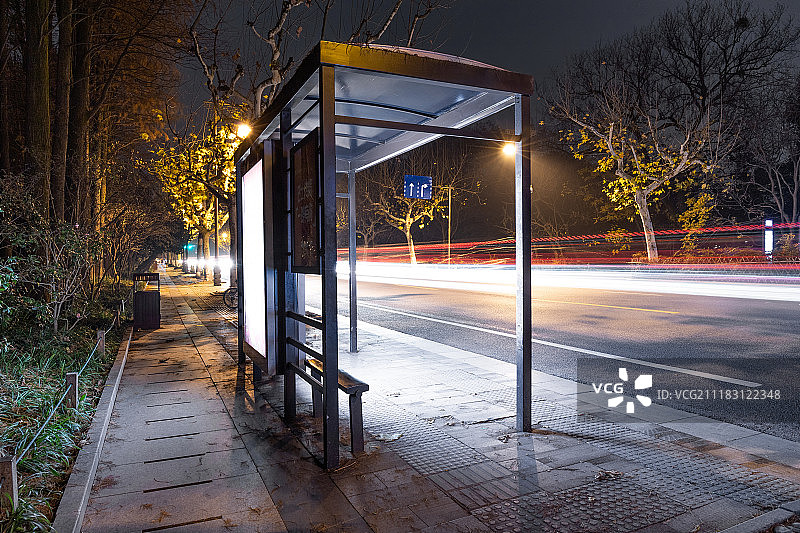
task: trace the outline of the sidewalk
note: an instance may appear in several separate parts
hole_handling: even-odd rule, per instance
[[[637,531],[660,532],[719,531],[761,515],[763,528],[792,515],[779,507],[800,498],[800,444],[723,423],[686,423],[692,414],[661,407],[661,423],[617,424],[577,421],[574,406],[580,390],[574,382],[534,372],[533,433],[514,432],[515,374],[514,365],[367,324],[359,324],[360,353],[347,353],[347,321],[342,319],[340,366],[371,386],[363,396],[367,454],[348,458],[347,396],[340,395],[343,466],[326,474],[313,459],[321,456],[318,422],[310,416],[310,389],[298,382],[300,423],[289,430],[282,424],[282,377],[260,384],[255,395],[249,374],[240,370],[197,314],[211,325],[212,311],[193,311],[185,298],[210,301],[211,283],[177,284],[162,282],[162,330],[137,334],[131,347],[82,531],[418,531]]]

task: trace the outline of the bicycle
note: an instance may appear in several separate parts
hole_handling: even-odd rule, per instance
[[[228,308],[233,309],[238,309],[238,286],[231,286],[223,292],[223,302]]]

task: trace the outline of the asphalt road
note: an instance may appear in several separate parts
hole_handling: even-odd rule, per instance
[[[653,390],[672,391],[668,400],[664,392],[656,402],[784,437],[800,441],[800,323],[800,304],[792,302],[606,290],[547,287],[533,287],[533,365],[536,370],[582,382],[615,381],[619,366],[625,366],[633,374],[653,373]],[[515,301],[514,296],[458,290],[359,282],[358,319],[508,362],[515,361]],[[320,307],[319,279],[308,277],[306,292],[309,305]],[[339,314],[348,315],[347,281],[339,281]],[[706,399],[690,399],[685,391],[676,399],[676,393],[687,390],[705,391]],[[778,389],[780,397],[755,398]],[[714,401],[713,395],[728,395],[722,401]],[[732,393],[748,399],[732,399]]]

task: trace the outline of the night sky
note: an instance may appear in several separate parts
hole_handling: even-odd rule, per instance
[[[532,74],[537,81],[548,76],[553,68],[558,68],[565,58],[590,47],[599,41],[611,40],[643,26],[666,11],[684,5],[683,0],[456,0],[452,7],[442,12],[447,21],[437,36],[443,42],[439,51],[474,59],[507,69]],[[800,21],[800,0],[783,3],[794,20]],[[764,10],[776,6],[775,0],[754,0],[751,4]]]
[[[533,75],[537,83],[541,83],[571,55],[591,47],[598,42],[612,40],[647,24],[666,11],[684,5],[684,0],[451,0],[451,7],[437,11],[423,23],[420,40],[415,42],[415,46],[478,60],[503,68]],[[246,28],[244,21],[254,19],[259,10],[272,5],[265,0],[233,2],[227,10],[227,24],[223,31],[223,48],[240,51],[246,63],[264,60],[264,47]],[[346,40],[358,16],[356,7],[368,0],[336,0],[328,21],[326,40]],[[297,29],[296,25],[288,29],[290,33],[286,55],[299,60],[319,38],[320,22],[312,13],[319,7],[311,7],[298,24],[303,26],[302,38],[296,39],[291,36]],[[190,57],[183,65],[183,101],[193,108],[209,96],[205,90],[196,91],[205,84],[195,59]],[[380,43],[395,44],[406,35],[406,21],[402,17],[394,22]],[[785,3],[787,13],[800,22],[800,0],[792,0]],[[753,7],[770,10],[777,4],[775,0],[751,0]],[[223,76],[230,76],[231,61],[222,61]],[[381,4],[386,13],[394,2],[386,0]],[[373,27],[382,21],[381,16],[375,16]]]

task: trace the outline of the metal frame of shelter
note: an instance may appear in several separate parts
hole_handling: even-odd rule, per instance
[[[337,468],[339,461],[338,360],[336,197],[348,197],[350,223],[349,254],[351,352],[357,349],[355,222],[355,173],[444,136],[451,136],[516,143],[515,180],[517,301],[516,305],[517,429],[531,430],[531,189],[530,108],[533,81],[530,76],[447,55],[405,48],[355,45],[322,41],[312,50],[261,117],[236,152],[239,291],[239,361],[243,364],[248,356],[253,363],[254,379],[260,379],[263,371],[284,375],[285,419],[294,419],[296,407],[295,375],[301,364],[301,351],[322,359],[324,468]],[[318,130],[318,192],[316,206],[319,264],[322,283],[322,315],[320,320],[304,315],[304,275],[292,270],[292,214],[299,206],[292,206],[292,170],[293,147]],[[515,113],[515,131],[501,139],[469,126],[513,105]],[[322,335],[321,354],[306,346],[299,337],[304,327],[320,328]],[[336,173],[348,175],[348,194],[337,194]],[[248,239],[248,231],[263,238],[263,262],[260,243]],[[263,287],[259,276],[263,267]]]

